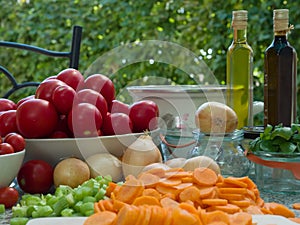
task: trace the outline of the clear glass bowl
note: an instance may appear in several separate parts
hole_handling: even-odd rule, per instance
[[[194,157],[200,155],[208,156],[216,161],[219,165],[223,176],[232,176],[239,177],[248,175],[248,173],[251,167],[251,161],[248,160],[244,153],[244,149],[242,145],[242,142],[244,138],[243,134],[243,130],[236,130],[232,133],[220,134],[205,134],[196,129],[193,133],[197,143],[193,150],[190,153],[189,157]]]

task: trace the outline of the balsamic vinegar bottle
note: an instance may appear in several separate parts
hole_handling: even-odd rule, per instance
[[[282,123],[285,126],[290,126],[295,121],[297,112],[296,96],[297,84],[296,80],[297,72],[297,67],[296,63],[297,59],[297,55],[295,49],[288,43],[287,36],[291,28],[289,25],[289,9],[278,9],[273,11],[273,20],[274,38],[270,46],[265,50],[264,69],[264,124],[265,128],[269,124],[275,126]]]
[[[253,57],[253,50],[247,42],[247,30],[248,12],[245,10],[232,11],[233,41],[229,47],[227,53],[226,77],[227,89],[227,105],[231,107],[236,113],[238,117],[238,130],[246,126],[253,126]]]

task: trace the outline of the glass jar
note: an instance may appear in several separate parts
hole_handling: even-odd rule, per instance
[[[244,153],[244,149],[242,143],[244,136],[243,130],[236,130],[232,133],[226,134],[204,134],[198,130],[193,132],[196,140],[196,146],[192,150],[189,155],[189,157],[193,157],[201,155],[207,156],[213,159],[217,162],[220,167],[222,175],[226,177],[227,176],[231,176],[240,177],[248,175],[248,173],[251,167],[251,162],[247,158]]]

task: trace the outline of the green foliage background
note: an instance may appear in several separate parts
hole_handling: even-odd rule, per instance
[[[175,43],[190,50],[207,64],[221,84],[225,84],[226,51],[232,40],[232,31],[230,27],[232,10],[244,9],[248,10],[248,41],[254,51],[254,75],[255,87],[254,92],[255,100],[263,100],[263,65],[264,51],[273,39],[272,20],[272,10],[278,8],[288,8],[290,12],[290,23],[296,27],[289,36],[290,43],[295,47],[296,51],[300,49],[299,28],[296,18],[300,18],[300,14],[297,1],[261,0],[230,0],[226,1],[214,0],[187,0],[183,1],[165,0],[129,1],[107,0],[42,0],[38,1],[32,0],[28,3],[19,3],[15,1],[0,0],[1,5],[0,16],[0,40],[15,41],[47,48],[51,50],[65,51],[69,50],[73,25],[79,25],[83,27],[83,35],[82,39],[79,70],[84,74],[86,69],[100,56],[119,46],[140,41],[151,40],[159,40]],[[119,93],[128,82],[147,76],[159,76],[164,75],[168,81],[180,84],[194,84],[193,79],[183,71],[171,65],[156,62],[152,64],[148,62],[142,62],[119,68],[114,60],[108,59],[102,67],[105,73],[112,78]],[[49,76],[54,75],[69,65],[62,59],[51,60],[45,56],[37,57],[29,53],[13,51],[9,55],[7,50],[0,49],[0,63],[5,66],[16,76],[19,81],[26,80],[40,81]],[[2,74],[0,86],[0,95],[6,88],[7,84]]]

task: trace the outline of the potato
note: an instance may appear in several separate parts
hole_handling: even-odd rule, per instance
[[[230,133],[234,131],[237,127],[238,123],[238,119],[237,115],[234,110],[225,104],[217,102],[206,102],[199,106],[199,107],[195,113],[195,121],[196,125],[200,130],[201,132],[206,133]]]
[[[184,166],[183,164],[183,169],[186,171],[194,171],[195,168],[202,167],[206,167],[212,169],[216,174],[220,174],[220,168],[218,164],[211,158],[207,156],[195,156],[197,157],[190,158],[186,160]]]

